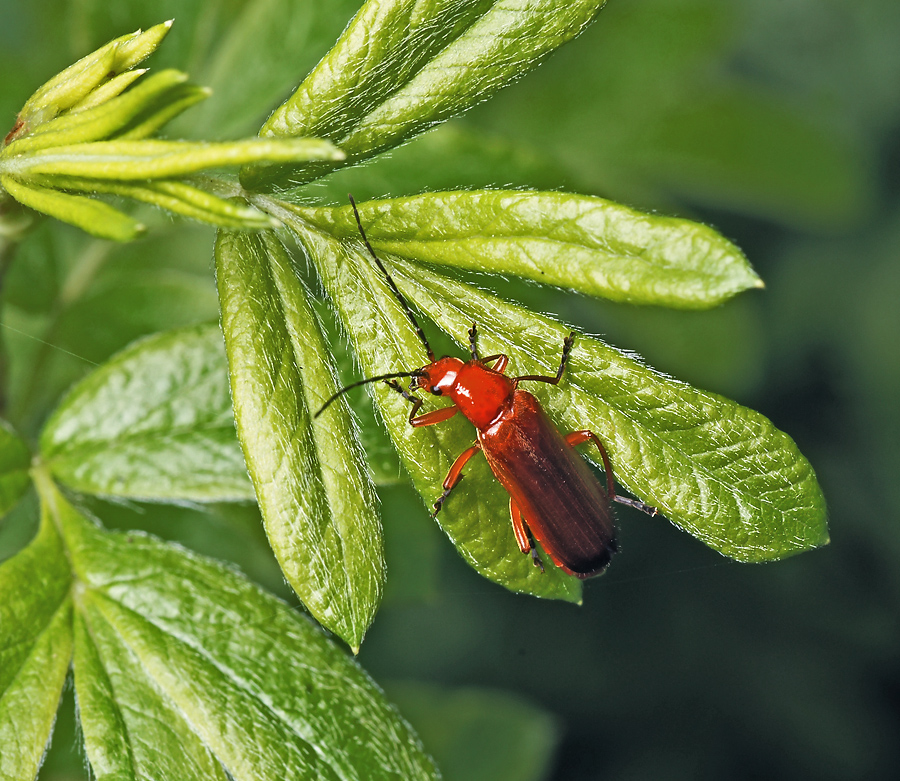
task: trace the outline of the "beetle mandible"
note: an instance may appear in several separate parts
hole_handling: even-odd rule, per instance
[[[582,579],[603,573],[617,547],[611,501],[619,502],[654,516],[658,510],[642,502],[616,493],[610,460],[600,439],[590,430],[578,430],[563,436],[552,423],[536,398],[518,386],[524,380],[558,385],[563,375],[576,336],[574,331],[564,340],[560,363],[555,376],[538,375],[506,376],[509,359],[504,353],[480,357],[477,345],[477,328],[474,322],[469,332],[470,360],[449,356],[437,358],[407,302],[366,237],[353,196],[349,198],[362,239],[426,349],[429,363],[417,370],[378,375],[346,386],[326,401],[315,417],[344,392],[369,382],[384,381],[413,405],[408,420],[414,428],[439,424],[460,412],[475,426],[477,441],[457,457],[443,482],[443,492],[434,504],[434,517],[462,478],[464,465],[481,450],[493,472],[510,496],[510,513],[516,541],[523,554],[531,553],[535,565],[544,570],[533,540],[537,540],[551,560],[564,571]],[[605,488],[574,446],[591,440],[601,454],[606,478]],[[419,415],[424,400],[413,394],[417,389],[449,398],[454,404]],[[407,391],[396,380],[402,376],[412,378]]]

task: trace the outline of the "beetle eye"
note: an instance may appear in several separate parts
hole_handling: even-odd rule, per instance
[[[439,388],[433,385],[430,391],[432,394],[437,396],[441,396],[443,393],[442,389]]]

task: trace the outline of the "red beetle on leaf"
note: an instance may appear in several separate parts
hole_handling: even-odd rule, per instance
[[[531,553],[535,564],[543,569],[531,535],[559,568],[582,579],[597,575],[605,569],[617,547],[611,501],[628,505],[654,516],[658,510],[638,500],[616,494],[610,461],[601,440],[589,429],[561,435],[533,395],[518,387],[523,380],[557,384],[561,379],[575,339],[574,331],[564,341],[560,364],[555,376],[535,375],[507,377],[508,356],[501,354],[479,357],[477,346],[477,331],[474,323],[469,332],[471,357],[467,362],[450,355],[437,359],[411,309],[367,239],[352,195],[350,199],[363,241],[413,325],[428,354],[429,363],[419,369],[376,376],[346,386],[328,400],[316,416],[345,391],[369,382],[384,381],[413,404],[408,420],[413,427],[436,425],[460,412],[476,427],[477,441],[457,457],[443,482],[443,493],[434,504],[435,516],[461,479],[463,466],[479,451],[483,452],[494,474],[510,495],[510,511],[515,538],[522,553]],[[605,488],[574,447],[589,440],[597,446],[602,458],[606,476]],[[424,401],[412,393],[415,389],[450,398],[454,405],[417,415]],[[412,377],[408,391],[395,380],[400,377]]]

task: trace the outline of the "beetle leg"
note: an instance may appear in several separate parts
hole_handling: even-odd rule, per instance
[[[490,368],[503,374],[509,360],[505,354],[495,354],[482,358],[478,355],[477,344],[477,324],[473,322],[472,327],[469,331],[470,352],[473,359],[478,361],[484,366],[496,360],[496,364]]]
[[[573,330],[565,339],[563,345],[563,350],[558,370],[554,377],[543,375],[526,375],[515,378],[516,381],[526,380],[543,382],[555,385],[558,384],[563,375],[575,338],[576,334]]]
[[[637,499],[617,495],[612,497],[614,501],[634,508],[652,517],[659,515],[659,512],[657,508],[649,505]]]
[[[448,419],[457,413],[458,409],[455,405],[431,411],[418,416],[416,414],[424,403],[422,399],[415,396],[404,389],[399,383],[394,380],[385,380],[385,383],[413,404],[408,420],[413,427],[422,427],[436,424]]]
[[[513,529],[517,544],[523,554],[529,553],[532,549],[532,543],[530,535],[525,525],[524,518],[520,509],[512,497],[510,499],[510,511]]]
[[[411,422],[418,410],[423,404],[423,400],[415,396],[402,387],[396,380],[392,379],[390,380],[384,380],[385,384],[401,395],[406,400],[413,404],[413,406],[409,417]]]
[[[477,326],[474,321],[471,328],[468,332],[471,356],[473,360],[479,360],[478,350],[477,349]]]
[[[490,368],[498,372],[503,373],[508,365],[509,359],[507,355],[503,354],[496,354],[480,359],[480,362],[485,365],[493,361],[497,362]]]
[[[532,559],[534,564],[544,573],[544,568],[525,521],[523,514],[513,498],[511,496],[510,501],[510,511],[514,533],[518,546],[523,554],[531,553]]]
[[[481,449],[480,443],[476,444],[462,452],[456,459],[451,467],[443,484],[444,489],[442,494],[434,504],[434,511],[431,517],[435,517],[441,509],[443,504],[453,489],[459,482],[462,478],[462,469],[475,453]],[[457,409],[454,407],[449,409]]]
[[[615,491],[612,468],[606,451],[599,438],[590,430],[574,431],[566,436],[567,442],[574,447],[589,440],[594,442],[601,454],[607,479],[607,494],[610,500],[635,508],[653,517],[659,513],[657,509],[637,499],[617,495]]]
[[[612,467],[605,449],[599,438],[592,431],[586,430],[570,432],[565,438],[568,443],[574,447],[579,445],[589,440],[593,441],[597,447],[601,455],[604,464],[604,468],[607,479],[607,495],[610,500],[614,500],[616,497]]]
[[[477,324],[473,322],[472,327],[468,332],[469,336],[470,348],[471,355],[473,359],[479,361],[482,365],[486,365],[496,360],[496,364],[491,368],[496,371],[503,373],[508,363],[509,359],[505,354],[496,354],[482,358],[479,356],[477,348]]]
[[[452,405],[447,407],[437,409],[421,415],[417,417],[410,416],[409,423],[415,427],[421,427],[433,425],[444,421],[452,417],[459,411],[458,407]]]

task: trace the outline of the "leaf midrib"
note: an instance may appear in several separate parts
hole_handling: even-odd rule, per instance
[[[258,696],[243,679],[235,675],[231,669],[222,665],[200,645],[193,644],[190,637],[177,634],[162,626],[148,616],[141,615],[123,603],[114,599],[106,591],[94,590],[101,601],[106,598],[140,622],[144,622],[154,627],[160,634],[176,643],[183,644],[203,658],[226,680],[268,712],[316,756],[332,769],[337,777],[346,781],[354,781],[342,773],[315,743],[311,743],[295,729],[293,724],[282,711],[264,698]],[[122,642],[140,662],[148,678],[156,683],[162,691],[166,692],[168,698],[201,743],[218,759],[218,755],[207,745],[202,736],[196,729],[176,698],[169,693],[167,688],[144,663],[142,654],[131,645],[112,620],[105,616],[108,624],[116,633]]]

